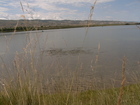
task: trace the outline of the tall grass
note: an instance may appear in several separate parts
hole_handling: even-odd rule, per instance
[[[77,64],[74,70],[71,70],[69,63],[70,62],[66,63],[66,66],[62,66],[60,60],[56,59],[51,63],[47,63],[45,59],[49,60],[48,56],[45,55],[45,48],[47,39],[44,42],[44,49],[42,50],[39,45],[41,43],[39,38],[42,36],[38,35],[32,39],[29,34],[27,34],[26,41],[27,45],[23,49],[23,54],[16,52],[15,56],[12,62],[12,66],[8,66],[5,62],[1,56],[2,63],[1,66],[2,66],[1,71],[6,70],[8,72],[2,74],[2,76],[0,79],[0,105],[140,105],[140,95],[139,93],[140,85],[138,84],[126,86],[124,85],[125,81],[126,58],[123,58],[122,67],[122,79],[120,88],[115,87],[109,88],[104,88],[105,83],[100,82],[101,85],[99,89],[97,84],[98,79],[94,78],[90,78],[87,83],[87,77],[83,75],[79,76],[83,67],[79,57],[77,57]],[[91,63],[91,68],[94,72],[95,66],[98,65],[100,50],[100,44],[99,42],[96,56]],[[91,19],[95,5],[97,1],[96,0],[90,11],[90,16],[89,20]],[[21,2],[20,3],[24,13],[24,8]],[[16,33],[16,28],[18,24],[18,21],[14,31]],[[55,71],[55,75],[51,73]],[[12,37],[8,40],[9,42]],[[88,25],[89,28],[90,21]]]

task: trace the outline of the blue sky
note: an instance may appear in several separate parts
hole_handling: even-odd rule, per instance
[[[30,19],[51,19],[60,20],[64,19],[79,20],[83,20],[88,19],[89,14],[91,6],[93,5],[95,0],[0,0],[0,19],[21,19],[25,18]],[[140,22],[140,0],[97,0],[96,7],[95,5],[94,13],[92,19],[95,20],[110,20],[129,21],[136,21]],[[23,5],[23,10],[22,8]]]

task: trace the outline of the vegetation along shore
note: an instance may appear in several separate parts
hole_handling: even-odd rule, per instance
[[[25,31],[42,30],[57,29],[74,28],[83,27],[87,27],[88,20],[0,20],[0,32],[6,32],[21,31]],[[88,26],[92,27],[103,26],[107,26],[124,25],[139,25],[140,23],[136,22],[131,22],[115,21],[90,21],[90,25]]]

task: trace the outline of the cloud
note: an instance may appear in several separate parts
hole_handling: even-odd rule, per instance
[[[1,5],[2,3],[6,3],[7,1],[8,0],[2,1],[4,0],[0,0]]]
[[[102,3],[115,1],[116,0],[98,0],[97,3]]]
[[[8,15],[9,17],[8,13],[5,12],[9,11],[9,8],[7,7],[8,8],[4,7],[3,7],[6,2],[6,0],[4,1],[0,0],[0,19],[8,19]]]
[[[9,19],[9,15],[8,14],[4,12],[0,12],[0,18],[3,19]]]
[[[44,9],[47,10],[59,10],[57,9],[62,10],[67,10],[67,8],[64,8],[57,6],[61,4],[62,5],[68,5],[66,4],[77,6],[77,7],[84,6],[84,4],[88,3],[92,5],[93,3],[94,5],[95,0],[28,0],[28,3],[31,7]],[[102,3],[114,1],[115,0],[97,0],[97,3]],[[27,5],[27,2],[23,1],[22,0],[23,5]],[[15,6],[15,3],[14,4]]]
[[[51,3],[64,4],[69,4],[82,3],[94,3],[95,0],[40,0],[38,1],[40,2]],[[98,3],[102,3],[114,1],[115,0],[97,0]],[[29,2],[35,2],[39,0],[29,0]]]
[[[139,6],[140,2],[140,1],[136,0],[136,1],[131,2],[125,5],[128,6],[134,6],[138,4]]]
[[[0,7],[0,12],[4,11],[8,11],[9,9],[4,7]]]
[[[30,11],[32,10],[28,8],[36,8],[36,12],[37,12],[41,12],[37,14],[42,14],[43,9],[45,13],[46,12],[47,15],[48,13],[51,17],[50,13],[51,14],[52,11],[54,15],[55,14],[58,16],[61,12],[61,16],[65,16],[64,15],[63,13],[75,16],[77,14],[79,14],[79,11],[73,8],[69,8],[73,6],[75,6],[77,8],[81,8],[81,9],[86,7],[88,5],[86,5],[87,3],[91,5],[89,6],[93,5],[95,0],[28,0],[28,3],[24,1],[21,1],[22,4],[24,8],[24,10]],[[102,3],[114,1],[115,0],[98,0],[98,3]],[[66,7],[62,7],[62,5],[69,5],[71,6],[69,7],[65,6]],[[58,13],[54,13],[56,12],[60,12]],[[52,17],[54,17],[53,15]],[[39,11],[38,10],[39,8]]]
[[[4,5],[8,8],[5,8],[0,6],[0,11],[3,11],[2,15],[0,15],[0,18],[2,18],[8,15],[9,17],[9,19],[19,19],[23,18],[19,16],[24,15],[29,19],[31,18],[38,19],[59,19],[57,20],[64,19],[87,19],[89,11],[86,12],[85,7],[87,10],[87,8],[89,9],[91,5],[93,5],[95,0],[22,0],[5,0],[5,2],[1,0],[0,1],[0,3]],[[104,3],[113,1],[115,0],[98,0],[98,3]],[[23,6],[24,12],[23,14],[22,7],[20,6]],[[21,1],[21,3],[20,5],[20,1]],[[9,12],[8,10],[9,8]]]

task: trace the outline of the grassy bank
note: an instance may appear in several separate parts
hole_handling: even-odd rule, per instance
[[[4,91],[3,89],[0,93],[0,105],[117,105],[118,102],[117,102],[119,94],[119,88],[115,88],[98,90],[79,91],[72,92],[71,90],[64,91],[60,89],[61,91],[57,91],[54,93],[45,93],[45,91],[32,84],[22,84],[22,86],[18,85],[20,84],[15,84],[18,86],[8,86],[4,85]],[[123,96],[121,100],[121,104],[119,105],[139,105],[140,103],[140,85],[138,84],[134,85],[131,85],[124,87],[123,94]],[[57,89],[59,90],[59,88]]]
[[[35,53],[31,51],[30,56],[26,56],[27,52],[27,48],[22,56],[20,55],[16,55],[14,60],[13,63],[14,63],[13,68],[9,68],[8,73],[5,78],[1,78],[0,81],[0,105],[139,105],[140,103],[140,85],[139,83],[131,85],[123,86],[124,85],[123,78],[120,82],[121,86],[115,88],[113,84],[111,87],[105,87],[105,83],[101,81],[102,85],[101,84],[101,88],[98,88],[96,82],[94,82],[99,80],[97,79],[89,84],[85,83],[90,81],[90,80],[83,83],[86,84],[85,88],[80,81],[84,81],[84,79],[88,77],[82,76],[82,78],[81,79],[78,75],[80,71],[78,71],[72,73],[72,71],[69,72],[68,76],[61,76],[61,73],[66,71],[61,68],[60,72],[59,70],[62,66],[58,63],[53,64],[55,65],[57,70],[54,74],[58,74],[58,78],[53,76],[50,77],[52,78],[48,78],[49,72],[44,72],[49,68],[43,68],[43,66],[41,65],[42,68],[36,68],[38,61],[35,60]],[[125,62],[123,62],[122,66],[122,70],[126,69],[125,68]],[[5,63],[4,68],[8,68]],[[81,67],[80,66],[79,64],[77,69],[77,70]],[[119,104],[118,99],[121,99],[120,103]],[[30,60],[28,61],[25,60],[29,58]],[[124,76],[124,71],[122,72],[123,76]]]

